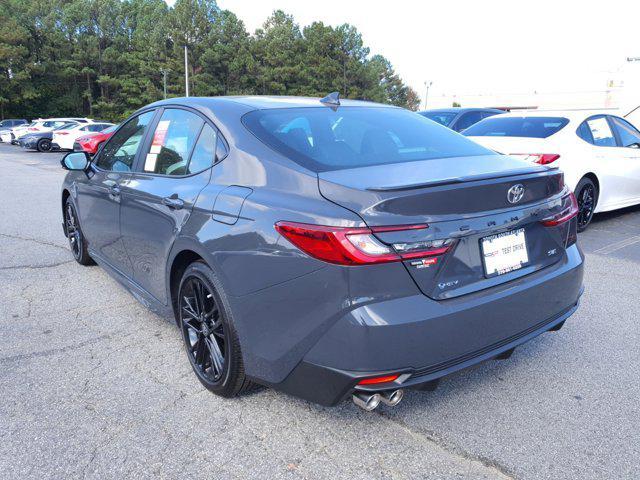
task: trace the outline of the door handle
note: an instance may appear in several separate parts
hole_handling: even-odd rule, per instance
[[[174,194],[168,197],[164,197],[162,200],[162,204],[172,209],[178,210],[183,208],[184,206],[184,201],[177,196],[177,194]]]

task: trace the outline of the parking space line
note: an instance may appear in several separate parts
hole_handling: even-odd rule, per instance
[[[633,236],[597,249],[592,253],[606,255],[614,252],[626,247],[640,242],[640,235]]]

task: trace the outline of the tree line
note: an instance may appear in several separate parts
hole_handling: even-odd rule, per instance
[[[419,106],[419,97],[395,72],[390,61],[381,55],[372,55],[355,26],[346,24],[335,27],[316,22],[301,29],[292,16],[277,10],[251,35],[233,12],[219,8],[214,0],[177,0],[171,8],[162,0],[1,0],[0,5],[0,118],[18,117],[23,118],[84,115],[107,120],[119,121],[143,105],[164,98],[165,80],[168,97],[185,95],[184,68],[184,46],[188,51],[190,96],[241,95],[245,94],[323,96],[332,91],[339,91],[342,97],[368,100],[393,104],[414,110]]]

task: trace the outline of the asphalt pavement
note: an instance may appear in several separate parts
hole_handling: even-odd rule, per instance
[[[323,408],[265,388],[233,400],[221,399],[204,390],[193,374],[185,356],[177,326],[149,312],[99,267],[82,267],[73,261],[61,227],[60,186],[65,172],[59,167],[60,153],[41,154],[0,143],[1,194],[0,233],[0,474],[3,479],[121,478],[392,479],[438,478],[589,479],[640,478],[640,207],[601,215],[578,240],[586,253],[585,292],[580,309],[558,333],[548,333],[517,349],[509,360],[488,362],[445,378],[435,392],[408,392],[400,405],[366,413],[347,401],[335,408]]]

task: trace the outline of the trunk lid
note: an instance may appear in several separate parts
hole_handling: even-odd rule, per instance
[[[560,211],[563,186],[562,174],[558,170],[502,155],[487,156],[450,158],[357,168],[319,173],[319,189],[325,198],[358,214],[369,227],[420,224],[428,224],[428,228],[408,230],[376,232],[378,239],[387,244],[397,245],[405,243],[428,242],[450,239],[455,243],[449,252],[423,263],[418,259],[403,261],[408,272],[425,295],[435,299],[446,299],[487,288],[541,269],[561,259],[564,253],[565,232],[560,228],[545,228],[539,221]],[[499,275],[488,274],[481,245],[482,239],[498,234],[521,230],[526,238],[527,262],[519,269]],[[507,193],[515,184],[524,187],[523,197],[515,204],[509,202]]]

